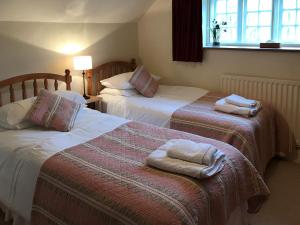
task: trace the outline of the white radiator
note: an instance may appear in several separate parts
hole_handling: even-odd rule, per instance
[[[243,96],[250,98],[263,100],[272,103],[285,117],[289,124],[291,129],[294,133],[297,140],[297,145],[300,146],[300,81],[284,80],[268,78],[255,77],[251,76],[231,75],[221,75],[221,90],[226,93],[236,93]]]

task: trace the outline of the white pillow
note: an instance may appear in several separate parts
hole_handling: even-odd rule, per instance
[[[76,92],[72,91],[58,90],[59,91],[55,91],[54,93],[69,100],[85,106],[86,104],[87,103],[85,98],[80,94]]]
[[[133,72],[126,72],[128,73],[124,73],[116,75],[110,78],[106,79],[100,81],[102,85],[108,88],[124,90],[132,89],[136,89],[129,83],[129,81],[133,74]],[[152,77],[157,81],[158,81],[162,78],[159,76],[151,74]]]
[[[36,98],[32,97],[27,99],[8,104],[1,107],[0,108],[0,127],[7,129],[14,129],[12,130],[19,129],[23,129],[34,126],[33,124],[27,121],[23,121],[28,112],[31,108]]]
[[[134,96],[138,95],[138,92],[134,89],[129,89],[125,90],[109,88],[105,88],[99,93],[102,94],[107,94],[115,96],[125,96],[127,97]]]
[[[130,79],[133,73],[134,72],[127,72],[129,73],[124,73],[117,75],[114,76],[110,78],[103,80],[100,81],[102,85],[109,88],[125,90],[131,89],[135,89],[134,88],[129,82]]]

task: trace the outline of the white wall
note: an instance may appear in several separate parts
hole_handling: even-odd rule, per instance
[[[79,23],[83,22],[88,23],[128,23],[137,20],[151,5],[156,0],[0,0],[0,21],[47,22],[70,23]]]
[[[66,67],[70,69],[73,75],[73,89],[82,92],[82,80],[80,71],[72,71],[72,55],[91,55],[95,66],[110,60],[129,60],[133,57],[138,58],[137,31],[137,23],[119,24],[82,24],[60,23],[19,22],[0,22],[0,80],[16,75],[38,72],[49,72],[63,74]],[[80,51],[72,54],[67,54],[66,50],[75,50]]]
[[[169,84],[175,84],[195,86],[206,88],[212,90],[217,90],[219,87],[219,76],[225,73],[236,73],[246,75],[250,75],[272,77],[283,79],[287,79],[300,80],[300,53],[283,52],[249,51],[215,50],[204,50],[204,63],[193,63],[173,62],[172,59],[172,0],[156,0],[145,15],[139,20],[138,25],[139,53],[141,59],[144,65],[152,72],[164,77],[163,82]]]

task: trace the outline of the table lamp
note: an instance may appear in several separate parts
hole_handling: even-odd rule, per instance
[[[85,84],[85,71],[89,69],[92,69],[92,57],[90,56],[76,56],[74,57],[73,58],[73,64],[74,70],[82,70],[83,80],[83,85],[84,91],[83,96],[85,99],[89,99],[89,96],[86,95]]]

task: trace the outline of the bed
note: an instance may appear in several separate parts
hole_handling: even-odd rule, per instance
[[[127,96],[119,96],[107,94],[101,94],[104,112],[132,120],[149,123],[157,126],[166,127],[195,134],[219,140],[231,144],[242,152],[256,167],[259,171],[263,174],[270,160],[276,155],[285,157],[295,154],[296,145],[294,137],[287,124],[278,112],[269,105],[263,102],[263,109],[254,118],[247,118],[240,116],[219,112],[214,110],[214,103],[221,98],[227,96],[222,93],[215,93],[199,88],[192,87],[160,85],[158,90],[153,98],[147,98],[141,95]],[[102,80],[120,73],[134,71],[136,65],[134,59],[130,62],[110,62],[99,66],[89,71],[89,92],[95,94],[99,95],[101,90],[104,89],[100,82]]]
[[[75,224],[174,224],[229,225],[246,224],[246,209],[250,213],[256,213],[268,197],[269,191],[262,178],[253,165],[235,148],[225,143],[211,139],[183,132],[131,121],[82,107],[78,113],[73,129],[68,132],[59,132],[35,126],[24,129],[16,130],[0,129],[0,206],[5,213],[6,219],[13,218],[13,225]],[[213,144],[227,156],[223,170],[212,178],[201,180],[162,171],[145,165],[144,161],[148,154],[169,140],[178,138]],[[31,79],[35,85],[38,79],[43,79],[46,85],[51,78],[65,82],[67,89],[71,89],[71,78],[68,72],[65,77],[51,74],[21,76],[0,82],[0,87],[10,86],[10,96],[15,96],[12,89],[17,81],[22,83]],[[34,91],[38,96],[38,86]],[[25,100],[27,95],[22,95]],[[15,97],[9,99],[15,101]]]

